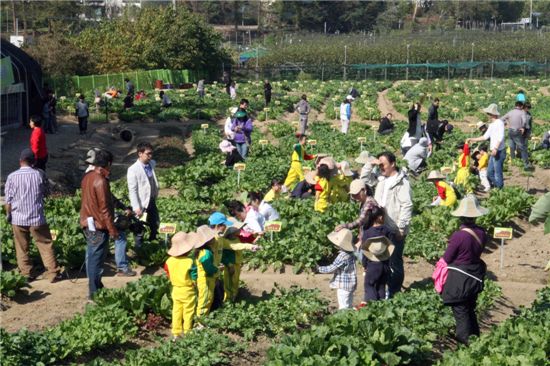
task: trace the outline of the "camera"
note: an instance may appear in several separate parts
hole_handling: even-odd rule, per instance
[[[115,213],[114,224],[118,231],[124,231],[128,230],[135,235],[140,235],[145,232],[147,223],[140,220],[136,217],[132,215],[133,216],[128,216],[123,213],[117,212]]]

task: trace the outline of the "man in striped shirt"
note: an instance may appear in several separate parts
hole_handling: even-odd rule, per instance
[[[35,155],[32,150],[27,148],[20,154],[20,169],[10,174],[7,178],[5,186],[5,194],[7,219],[12,225],[18,267],[20,272],[30,280],[34,279],[32,260],[28,256],[31,235],[39,250],[42,260],[47,272],[45,276],[51,282],[55,282],[61,279],[53,248],[51,233],[44,214],[44,199],[48,192],[48,182],[45,174],[42,170],[31,168],[35,161]]]

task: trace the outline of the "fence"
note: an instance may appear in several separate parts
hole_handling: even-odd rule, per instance
[[[127,78],[131,80],[137,90],[155,88],[155,80],[162,80],[164,84],[172,84],[176,86],[183,83],[187,83],[196,82],[201,77],[205,77],[204,73],[198,71],[157,69],[159,70],[135,71],[112,74],[47,78],[45,80],[58,96],[67,95],[71,95],[77,92],[83,92],[95,90],[106,91],[110,86],[114,86],[118,89],[125,90],[125,83],[124,79]]]
[[[373,64],[327,65],[323,64],[319,65],[289,64],[256,69],[250,64],[248,68],[238,70],[239,76],[249,79],[286,79],[291,80],[303,77],[308,77],[313,79],[328,80],[332,79],[341,80],[360,80],[367,79],[384,80],[433,79],[438,78],[442,79],[461,78],[498,78],[519,76],[540,77],[547,78],[550,71],[550,66],[547,59],[544,63],[526,61],[485,61],[407,64]]]

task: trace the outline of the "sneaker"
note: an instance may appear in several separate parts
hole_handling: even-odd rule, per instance
[[[117,276],[124,277],[131,277],[136,276],[137,272],[130,269],[126,269],[128,270],[118,270],[116,274]]]

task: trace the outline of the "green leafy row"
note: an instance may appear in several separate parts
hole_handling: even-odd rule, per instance
[[[444,353],[443,358],[438,364],[447,366],[494,365],[547,365],[550,358],[550,339],[549,335],[550,323],[550,287],[546,287],[538,292],[537,297],[530,309],[523,309],[520,313],[493,327],[490,332],[483,334],[472,342],[466,347],[461,347],[457,350]]]

